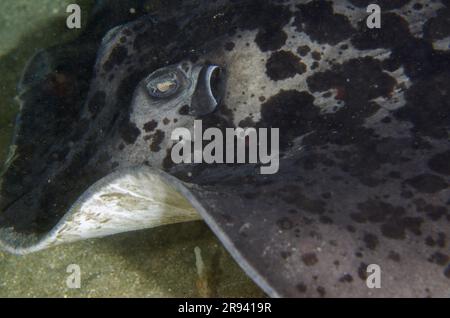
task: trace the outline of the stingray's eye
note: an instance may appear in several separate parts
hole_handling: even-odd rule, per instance
[[[150,98],[148,102],[155,106],[160,106],[169,109],[173,109],[180,105],[189,105],[189,110],[188,114],[194,116],[203,116],[212,113],[219,105],[224,93],[224,71],[220,66],[213,64],[193,64],[189,61],[183,61],[177,64],[164,67],[157,70],[150,74],[144,81],[144,88]]]
[[[151,97],[161,99],[169,98],[171,99],[188,93],[192,84],[192,64],[186,61],[176,65],[166,66],[155,71],[148,76],[145,80],[145,87]]]
[[[164,98],[173,96],[179,91],[181,82],[180,79],[180,74],[177,74],[177,72],[171,72],[165,73],[167,72],[160,73],[158,71],[149,76],[148,81],[146,86],[148,91],[151,96],[158,98]]]

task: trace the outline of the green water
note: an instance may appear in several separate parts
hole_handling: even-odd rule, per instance
[[[90,240],[58,247],[23,257],[14,256],[0,252],[0,297],[140,297],[264,297],[262,291],[251,281],[234,261],[203,222],[194,222],[168,226],[150,230],[124,234],[102,239]],[[0,5],[0,161],[5,160],[18,107],[15,101],[15,87],[25,63],[37,50],[70,40],[77,36],[77,31],[69,31],[65,26],[65,8],[68,3],[79,3],[85,13],[92,7],[92,1],[54,0],[1,0]],[[81,274],[81,289],[68,289],[66,282],[69,275],[66,271],[69,264],[76,264],[80,266]],[[206,275],[200,279],[196,271],[194,248],[199,247],[206,267]]]

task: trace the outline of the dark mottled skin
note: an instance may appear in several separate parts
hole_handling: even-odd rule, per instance
[[[305,4],[301,4],[297,6],[299,10],[296,14],[296,18],[294,23],[297,27],[299,31],[303,30],[310,36],[312,40],[321,43],[328,43],[334,45],[348,38],[352,33],[353,29],[347,17],[343,15],[334,13],[333,10],[332,3],[328,1],[312,1]]]
[[[367,8],[368,5],[373,4],[378,4],[379,6],[385,10],[389,10],[396,9],[400,8],[412,1],[410,0],[397,0],[393,1],[389,0],[350,0],[350,3],[358,7],[363,8]]]
[[[297,74],[303,74],[306,70],[306,66],[297,56],[290,52],[286,51],[277,51],[271,55],[267,62],[266,67],[266,72],[269,78],[275,81],[283,80],[294,77]]]

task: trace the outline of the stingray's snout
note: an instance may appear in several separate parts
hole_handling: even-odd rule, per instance
[[[223,97],[225,84],[224,70],[220,66],[212,64],[213,65],[207,65],[201,66],[201,69],[199,73],[196,87],[192,97],[190,112],[192,115],[199,116],[203,116],[214,112],[219,105]]]

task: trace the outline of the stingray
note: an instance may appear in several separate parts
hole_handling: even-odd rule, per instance
[[[423,3],[415,1],[246,1],[198,1],[178,3],[162,12],[130,19],[106,14],[103,20],[111,29],[98,43],[92,30],[75,42],[38,53],[29,63],[18,86],[21,109],[11,152],[1,175],[0,202],[0,246],[11,253],[26,254],[63,243],[190,220],[203,219],[243,269],[271,297],[328,297],[445,296],[450,286],[449,249],[450,102],[449,2],[438,1]],[[204,128],[279,128],[279,170],[275,174],[261,174],[259,163],[174,163],[170,154],[175,142],[170,137],[175,128],[193,129],[194,120],[201,120]],[[381,6],[381,28],[367,28],[367,5],[375,2]],[[369,264],[377,264],[381,270],[381,288],[368,288]]]

